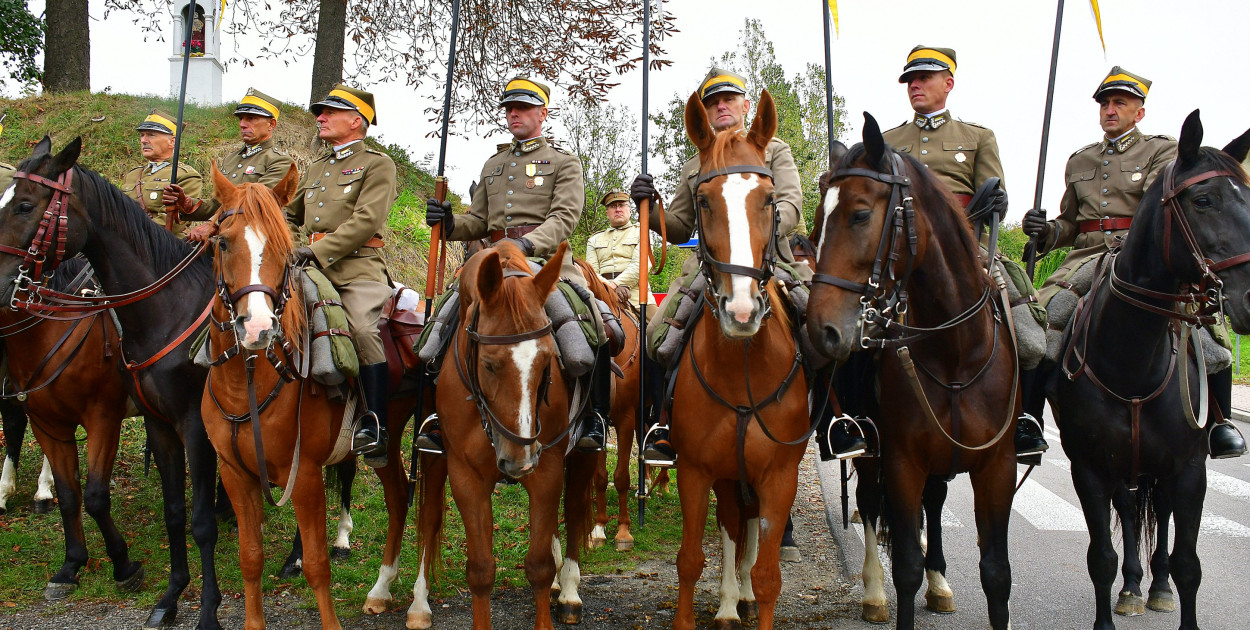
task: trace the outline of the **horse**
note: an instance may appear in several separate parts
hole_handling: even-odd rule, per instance
[[[993,287],[968,221],[955,200],[919,162],[888,147],[874,118],[867,114],[862,143],[849,150],[838,142],[831,151],[835,168],[822,177],[823,194],[816,229],[818,260],[808,311],[808,327],[813,343],[841,363],[855,351],[877,348],[878,392],[911,392],[907,395],[875,396],[880,443],[879,478],[861,479],[860,508],[865,530],[865,604],[885,605],[883,574],[875,557],[878,533],[892,532],[893,577],[898,593],[897,628],[914,628],[915,597],[926,568],[919,538],[923,506],[934,516],[929,500],[946,495],[940,480],[961,472],[971,473],[981,554],[980,571],[993,629],[1009,628],[1010,569],[1007,540],[1016,464],[1011,436],[1019,410],[1017,357],[1004,286]],[[941,573],[930,569],[930,593]],[[866,492],[884,499],[863,501]]]
[[[1116,573],[1116,552],[1111,540],[1108,505],[1119,486],[1150,482],[1164,510],[1146,514],[1147,528],[1170,511],[1175,525],[1174,543],[1167,564],[1179,593],[1182,630],[1197,629],[1196,597],[1202,573],[1196,550],[1206,486],[1207,394],[1199,350],[1189,351],[1189,339],[1200,326],[1214,324],[1225,313],[1237,333],[1250,333],[1250,250],[1245,236],[1250,230],[1250,183],[1240,165],[1250,149],[1250,130],[1221,150],[1201,146],[1203,132],[1198,110],[1183,122],[1175,159],[1147,189],[1122,246],[1100,260],[1093,287],[1080,303],[1065,333],[1063,351],[1049,375],[1047,391],[1090,534],[1087,562],[1096,600],[1094,629],[1112,629],[1111,587]]]
[[[491,628],[490,596],[495,578],[491,498],[495,483],[505,478],[516,479],[528,492],[530,509],[529,547],[524,566],[534,594],[536,630],[552,629],[551,591],[559,585],[558,616],[562,623],[579,623],[581,614],[579,558],[593,518],[590,490],[596,459],[594,454],[568,453],[570,419],[576,412],[573,383],[562,374],[544,304],[557,283],[568,243],[561,243],[554,255],[536,274],[531,271],[523,251],[506,240],[489,249],[471,256],[460,271],[460,328],[455,333],[445,371],[437,381],[436,406],[444,434],[446,457],[421,454],[419,545],[422,559],[406,627],[429,628],[432,622],[427,589],[440,560],[447,479],[465,528],[467,544],[466,572],[473,603],[473,628],[480,630]],[[562,487],[565,500],[566,552],[559,552],[558,509]]]
[[[686,133],[698,150],[702,169],[698,177],[696,223],[700,238],[700,272],[708,277],[708,292],[702,296],[702,317],[690,333],[683,364],[677,367],[671,405],[671,442],[677,454],[677,484],[682,514],[682,537],[677,559],[680,595],[673,628],[694,628],[694,589],[706,563],[702,543],[709,507],[709,491],[715,491],[722,548],[722,570],[717,628],[737,627],[742,617],[758,615],[758,628],[771,629],[781,585],[779,558],[782,536],[797,489],[798,468],[811,433],[808,415],[806,379],[790,316],[771,275],[777,252],[778,211],[772,197],[772,173],[765,165],[765,151],[777,128],[776,107],[767,90],[761,93],[758,112],[748,132],[714,131],[698,95],[692,94],[685,108]]]
[[[4,460],[0,474],[0,516],[6,515],[8,508],[8,499],[14,494],[17,484],[17,474],[22,446],[28,422],[27,416],[21,406],[10,398],[0,398],[0,417],[3,421],[3,431],[5,439],[5,451]],[[42,468],[37,479],[37,487],[33,496],[32,509],[35,514],[49,513],[54,503],[52,468],[48,458],[44,455]]]

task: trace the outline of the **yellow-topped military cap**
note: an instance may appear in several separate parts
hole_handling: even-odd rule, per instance
[[[247,114],[262,116],[277,119],[280,114],[280,107],[281,103],[278,99],[269,96],[253,88],[249,88],[245,96],[240,101],[234,112],[236,116]]]
[[[499,106],[502,107],[509,103],[521,103],[538,106],[547,106],[550,101],[550,87],[529,77],[523,76],[513,77],[506,85],[505,89],[500,98]]]
[[[1119,66],[1114,66],[1106,77],[1100,84],[1093,97],[1096,101],[1105,93],[1118,90],[1123,91],[1143,99],[1147,96],[1152,82],[1145,78],[1127,71]]]
[[[630,199],[629,195],[624,191],[614,190],[606,193],[601,200],[601,205],[605,206],[605,207],[612,203],[619,201],[629,201]]]
[[[700,83],[698,92],[701,100],[722,92],[731,92],[745,95],[747,94],[745,77],[737,73],[716,67],[712,67]]]
[[[908,75],[914,72],[927,72],[948,71],[953,74],[956,69],[956,54],[953,49],[918,45],[912,49],[908,56],[904,69],[899,78],[899,83],[906,83]]]
[[[152,109],[149,114],[136,128],[137,131],[154,131],[172,135],[176,135],[176,126],[175,117],[159,109]]]
[[[337,84],[322,101],[312,104],[309,109],[315,115],[319,115],[323,108],[328,107],[336,109],[357,111],[371,125],[377,125],[375,105],[372,93],[347,86],[343,84]]]

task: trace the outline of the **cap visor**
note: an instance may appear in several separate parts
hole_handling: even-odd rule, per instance
[[[1094,100],[1098,100],[1104,95],[1113,92],[1123,92],[1136,97],[1143,99],[1147,98],[1135,84],[1112,84],[1100,87],[1093,96]]]
[[[157,124],[148,122],[144,122],[136,127],[136,131],[153,131],[173,135],[171,131],[167,128]]]
[[[546,104],[539,98],[531,94],[525,93],[515,93],[511,94],[505,94],[501,99],[498,107],[502,107],[509,103],[520,103],[538,106],[545,106]]]
[[[745,95],[746,91],[732,84],[726,83],[710,87],[701,97],[701,99],[705,99],[719,93],[728,92]]]
[[[234,115],[249,114],[272,118],[274,116],[269,112],[259,107],[248,104],[243,104],[238,106],[234,112]]]
[[[899,78],[899,83],[908,83],[908,75],[919,72],[930,72],[949,71],[949,67],[935,62],[918,62],[906,67],[904,71]]]
[[[319,115],[321,111],[324,107],[328,107],[341,110],[352,111],[358,111],[357,108],[346,103],[332,100],[327,100],[325,101],[317,102],[310,106],[309,109],[314,115]]]

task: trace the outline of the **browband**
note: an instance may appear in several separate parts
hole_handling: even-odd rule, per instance
[[[696,186],[700,185],[718,177],[726,176],[732,174],[751,173],[767,177],[773,180],[773,175],[772,170],[762,166],[746,165],[736,165],[720,169],[716,169],[702,173],[696,183]]]

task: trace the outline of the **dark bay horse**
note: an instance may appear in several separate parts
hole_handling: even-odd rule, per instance
[[[714,131],[698,95],[692,93],[685,110],[686,134],[698,149],[702,168],[698,181],[696,217],[700,240],[701,272],[708,276],[708,292],[702,297],[704,314],[691,334],[673,388],[671,441],[677,454],[677,483],[683,518],[682,540],[677,560],[680,593],[674,628],[693,629],[695,587],[706,563],[702,544],[709,508],[709,490],[717,494],[716,514],[723,551],[717,628],[737,628],[742,617],[758,613],[758,628],[771,629],[781,585],[779,558],[782,537],[797,488],[798,468],[810,433],[805,376],[786,304],[782,302],[771,273],[777,254],[777,216],[771,171],[765,166],[765,151],[777,128],[775,104],[766,89],[761,95],[757,114],[749,132]]]
[[[585,547],[592,517],[590,491],[596,459],[595,454],[566,453],[575,393],[572,382],[562,374],[544,303],[556,285],[568,243],[561,243],[553,257],[536,273],[531,272],[525,255],[514,244],[504,241],[471,257],[460,271],[460,327],[438,380],[436,404],[445,440],[446,457],[421,456],[420,527],[421,565],[407,622],[409,628],[429,628],[433,622],[428,597],[432,571],[439,566],[447,480],[465,528],[467,543],[467,579],[473,602],[473,628],[480,630],[491,628],[490,596],[494,582],[492,493],[495,483],[507,477],[517,479],[529,494],[529,548],[524,565],[535,602],[534,628],[541,630],[553,629],[550,609],[553,586],[559,585],[558,615],[563,623],[579,623],[582,605],[578,592],[580,548]],[[561,555],[558,532],[559,506],[562,488],[565,496],[566,552]]]
[[[1250,147],[1250,131],[1220,151],[1201,146],[1202,129],[1197,110],[1182,125],[1177,158],[1147,190],[1122,247],[1102,260],[1100,272],[1065,334],[1065,347],[1047,390],[1091,536],[1086,558],[1096,597],[1095,630],[1113,629],[1111,591],[1116,571],[1116,552],[1111,539],[1109,504],[1119,487],[1150,484],[1165,510],[1152,516],[1166,520],[1169,507],[1175,526],[1175,540],[1167,564],[1179,594],[1182,630],[1197,629],[1196,597],[1202,575],[1196,548],[1206,488],[1207,422],[1206,377],[1186,339],[1226,313],[1237,333],[1250,332],[1250,241],[1250,183],[1240,165]]]
[[[1007,540],[1016,464],[1010,435],[1019,411],[1016,349],[1007,305],[1001,303],[1002,288],[992,285],[965,214],[922,164],[887,147],[875,120],[867,114],[862,143],[848,150],[838,143],[834,150],[837,167],[823,178],[822,210],[814,233],[819,257],[808,312],[808,326],[813,342],[836,360],[844,361],[852,352],[877,348],[879,409],[876,418],[881,440],[880,479],[860,477],[859,505],[864,522],[867,555],[875,555],[877,535],[888,527],[892,535],[893,578],[898,592],[898,628],[914,628],[915,596],[927,569],[919,538],[922,508],[931,498],[933,479],[971,472],[981,553],[981,582],[987,597],[991,627],[1004,630],[1010,626],[1008,603],[1011,583]],[[884,606],[883,573],[865,566],[865,607],[872,598]],[[945,582],[940,573],[929,570],[930,592]]]

